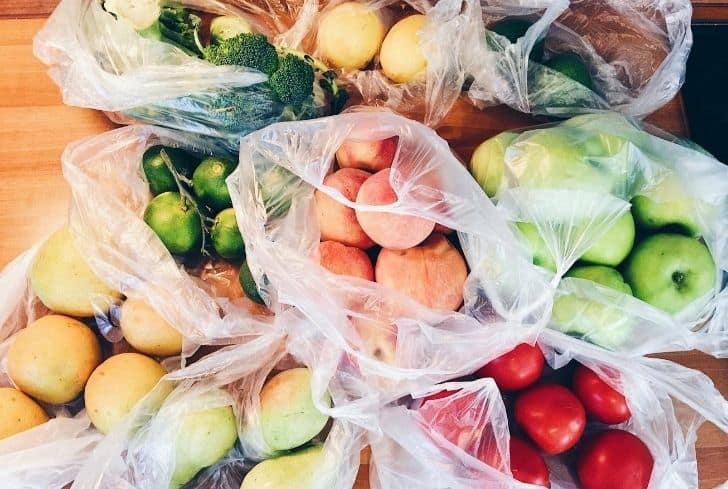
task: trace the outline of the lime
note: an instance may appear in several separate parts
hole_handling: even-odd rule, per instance
[[[237,225],[235,213],[233,208],[229,208],[218,213],[214,220],[211,231],[211,237],[213,245],[217,253],[223,258],[231,260],[239,260],[245,257],[244,241]]]
[[[286,215],[290,207],[292,199],[292,193],[295,189],[294,185],[301,182],[297,176],[281,166],[276,165],[268,169],[259,176],[259,187],[263,203],[268,214],[272,217],[280,217]]]
[[[532,25],[530,21],[518,18],[506,18],[491,25],[488,30],[503,36],[512,43],[516,43],[519,38],[523,37]],[[533,60],[539,61],[543,58],[544,48],[544,40],[542,39],[534,44],[529,57]]]
[[[264,304],[263,300],[260,296],[256,283],[249,268],[247,261],[244,261],[240,268],[239,277],[239,281],[242,289],[248,298],[259,304]]]
[[[142,167],[151,192],[154,196],[169,191],[177,191],[178,189],[176,181],[165,160],[170,163],[179,175],[189,178],[194,170],[197,162],[196,158],[185,151],[178,148],[167,147],[160,145],[156,145],[148,148],[144,153],[142,159]]]
[[[202,245],[203,233],[201,219],[193,202],[176,192],[165,192],[155,197],[149,204],[144,213],[144,220],[158,236],[169,251],[176,255],[184,255],[199,251]]]
[[[192,179],[194,192],[199,199],[201,203],[216,212],[226,208],[231,207],[232,203],[225,180],[235,169],[238,164],[234,161],[226,158],[214,156],[210,156],[202,160],[202,161],[194,172]]]
[[[592,90],[592,81],[588,70],[585,64],[579,56],[572,54],[563,54],[552,57],[544,64],[553,70],[554,70],[583,85]]]

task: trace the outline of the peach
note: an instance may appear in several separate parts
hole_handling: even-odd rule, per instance
[[[333,241],[325,241],[320,243],[320,264],[325,268],[334,274],[358,277],[370,281],[374,281],[374,270],[371,261],[365,252],[358,248],[349,246]]]
[[[434,233],[419,246],[405,250],[396,250],[382,249],[378,257],[375,268],[376,281],[385,286],[403,293],[429,308],[445,310],[456,310],[463,302],[463,288],[467,275],[467,267],[464,259],[458,250],[442,234]]]
[[[361,227],[356,217],[355,210],[339,202],[318,190],[315,193],[315,202],[321,236],[322,241],[334,240],[349,246],[354,246],[364,249],[371,247],[374,243]],[[361,186],[372,174],[353,168],[344,168],[326,177],[322,183],[327,186],[337,189],[343,196],[351,201],[355,200]]]
[[[388,364],[394,364],[396,360],[396,353],[397,335],[396,326],[379,320],[352,317],[351,322],[358,336],[360,341],[358,346],[360,351],[366,355]]]
[[[364,232],[375,242],[385,248],[400,250],[416,246],[430,235],[435,226],[434,222],[420,217],[384,212],[356,210],[355,215]],[[361,186],[355,202],[375,205],[391,204],[397,201],[397,196],[389,182],[390,169],[385,169],[369,177]]]
[[[383,140],[367,141],[355,139],[346,139],[336,153],[336,158],[340,168],[355,168],[372,172],[377,172],[387,168],[391,167],[398,145],[398,136],[394,136]]]

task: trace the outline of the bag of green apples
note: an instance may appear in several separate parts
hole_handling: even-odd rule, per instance
[[[230,153],[216,140],[156,127],[137,125],[122,128],[72,143],[65,150],[62,157],[64,175],[72,191],[71,229],[85,258],[101,278],[128,296],[141,297],[180,334],[183,340],[182,353],[186,358],[201,344],[231,344],[248,335],[256,335],[268,329],[272,316],[254,293],[245,294],[244,289],[250,291],[243,240],[238,229],[224,179],[237,166],[236,155]],[[112,313],[104,334],[114,342],[130,333],[123,329],[123,309],[121,321]]]
[[[473,352],[512,333],[511,321],[539,328],[546,320],[552,290],[543,274],[534,267],[508,226],[443,140],[426,126],[387,111],[362,110],[318,120],[272,125],[241,140],[240,165],[227,181],[250,258],[250,268],[263,297],[272,308],[297,307],[328,341],[347,355],[371,380],[394,392],[411,382],[450,378],[472,367]],[[463,289],[468,273],[468,261],[478,251],[489,255],[478,266],[482,271],[476,280],[502,314],[494,314],[486,326],[458,311],[463,302]]]
[[[728,432],[728,404],[704,374],[661,359],[626,358],[554,331],[545,330],[536,345],[512,345],[512,351],[497,357],[480,356],[482,367],[466,378],[416,391],[410,396],[382,409],[379,417],[381,436],[369,436],[372,451],[370,480],[374,489],[391,489],[406,487],[415,489],[518,488],[541,486],[556,489],[629,489],[690,488],[699,486],[695,449],[696,434],[705,417],[723,430]]]
[[[49,67],[49,74],[59,86],[66,104],[103,110],[118,123],[144,122],[221,138],[232,149],[236,147],[240,136],[274,122],[320,117],[338,112],[346,100],[346,92],[337,87],[333,73],[320,62],[295,49],[301,42],[308,20],[316,12],[317,2],[309,0],[294,1],[146,0],[63,0],[34,40],[34,54]]]
[[[728,168],[698,148],[650,127],[642,126],[616,113],[579,116],[558,124],[499,134],[478,147],[470,162],[470,170],[488,195],[497,203],[497,209],[520,232],[522,244],[557,288],[550,321],[552,327],[613,350],[636,354],[697,348],[720,357],[728,354],[726,271],[728,267]],[[490,311],[477,300],[479,284],[470,284],[466,297],[473,300],[465,306],[477,317],[489,317]]]
[[[564,117],[597,111],[612,110],[641,118],[655,111],[673,98],[684,81],[686,60],[692,43],[690,26],[692,10],[689,0],[666,2],[624,2],[616,0],[539,0],[526,4],[513,0],[484,0],[479,3],[482,10],[482,22],[477,36],[468,43],[470,50],[465,56],[464,63],[473,82],[468,91],[469,98],[478,106],[504,103],[520,111]]]
[[[461,61],[461,54],[467,47],[465,43],[475,35],[480,23],[477,0],[446,0],[435,2],[380,0],[334,0],[325,3],[309,24],[308,38],[303,42],[313,45],[311,52],[337,71],[337,80],[365,105],[384,106],[435,126],[449,111],[460,94],[467,74]]]
[[[363,431],[345,419],[346,407],[341,414],[336,405],[342,395],[336,382],[323,384],[314,366],[305,364],[311,356],[302,359],[288,353],[286,339],[279,329],[239,345],[225,347],[200,359],[183,369],[166,375],[153,391],[97,447],[79,473],[72,487],[76,489],[131,488],[186,488],[247,489],[263,487],[286,489],[351,488],[359,468],[359,458],[363,440]]]

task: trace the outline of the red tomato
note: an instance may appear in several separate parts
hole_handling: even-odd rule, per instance
[[[647,446],[636,436],[623,430],[611,429],[598,434],[581,448],[577,460],[577,474],[583,489],[647,489],[653,468],[654,460]]]
[[[536,382],[542,374],[544,366],[544,356],[538,345],[532,346],[524,343],[517,346],[509,352],[493,360],[478,370],[477,374],[482,377],[492,377],[500,389],[510,391],[523,389]]]
[[[516,399],[514,408],[515,420],[522,427],[537,446],[547,453],[553,455],[562,453],[574,446],[579,440],[584,430],[586,421],[585,410],[578,398],[568,389],[562,386],[554,384],[543,384],[529,388]]]
[[[627,421],[631,416],[625,397],[606,383],[595,372],[580,364],[574,372],[572,386],[575,393],[582,403],[588,415],[598,421],[608,424],[618,424]]]
[[[510,459],[511,471],[514,478],[519,481],[550,488],[550,473],[543,458],[535,448],[529,443],[519,438],[512,436],[510,440]]]

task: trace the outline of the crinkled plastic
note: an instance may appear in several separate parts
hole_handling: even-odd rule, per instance
[[[181,332],[185,339],[183,355],[189,356],[200,344],[232,344],[249,335],[254,336],[270,328],[271,317],[247,299],[231,293],[229,289],[237,287],[237,271],[225,262],[203,259],[202,263],[186,267],[176,261],[152,229],[147,226],[142,217],[151,196],[141,166],[142,155],[149,146],[157,144],[182,148],[198,154],[226,155],[225,149],[217,140],[150,126],[137,125],[122,128],[72,143],[65,150],[62,157],[64,175],[71,188],[72,198],[70,225],[80,248],[97,275],[128,297],[142,298]],[[122,337],[111,321],[105,334],[117,341]]]
[[[370,481],[373,489],[395,489],[399,487],[437,489],[468,489],[473,487],[524,488],[537,487],[516,481],[510,476],[509,421],[501,395],[492,379],[485,378],[472,381],[447,383],[414,392],[409,402],[383,408],[380,414],[381,436],[370,436],[372,452]],[[696,432],[706,417],[724,431],[728,431],[728,404],[705,375],[665,360],[646,358],[626,358],[600,349],[558,332],[546,330],[538,340],[550,367],[557,369],[574,360],[593,370],[607,383],[625,395],[632,418],[616,427],[634,433],[648,446],[655,462],[649,489],[698,487],[698,470],[695,451]],[[574,477],[572,456],[546,457],[553,489],[575,489],[580,487]],[[443,390],[456,391],[448,397],[427,400],[423,405],[421,399]],[[604,429],[604,425],[589,421],[585,435]],[[484,363],[494,358],[481,357]]]
[[[47,488],[60,489],[71,481],[102,436],[99,432],[92,428],[84,410],[72,402],[63,406],[44,406],[46,412],[53,416],[48,421],[31,429],[0,440],[0,487],[23,489]],[[0,272],[0,282],[2,286],[0,305],[0,387],[14,386],[7,373],[7,353],[16,333],[38,318],[49,313],[32,291],[29,280],[30,268],[37,251],[37,245],[15,259]]]
[[[481,0],[482,22],[478,33],[471,43],[463,61],[474,81],[468,91],[469,98],[478,106],[504,103],[520,111],[564,117],[596,111],[613,110],[635,117],[641,118],[655,111],[674,97],[684,81],[686,61],[692,44],[690,25],[692,12],[691,3],[687,0],[672,1],[574,0]],[[529,59],[545,46],[546,60],[561,54],[577,55],[585,64],[592,80],[593,90],[545,65]],[[532,22],[525,35],[512,44],[506,37],[487,29],[504,18],[515,18]]]
[[[328,114],[329,106],[320,87],[315,85],[315,97],[294,111],[275,101],[263,83],[268,77],[258,71],[236,66],[217,66],[186,53],[180,48],[158,40],[143,37],[127,22],[117,20],[102,8],[100,0],[63,0],[34,40],[34,54],[50,67],[49,74],[59,86],[66,104],[104,110],[116,122],[126,123],[140,121],[221,138],[233,149],[241,135],[277,121],[316,117]],[[248,20],[256,31],[264,34],[278,45],[294,47],[300,44],[305,29],[297,20],[310,18],[316,10],[316,1],[287,2],[275,0],[228,2],[213,0],[183,0],[177,4],[214,15],[236,15]]]
[[[616,113],[579,116],[559,124],[523,130],[504,149],[504,172],[495,198],[499,212],[510,221],[532,223],[555,261],[556,271],[550,280],[558,286],[551,326],[567,331],[577,331],[587,340],[611,349],[632,355],[696,348],[717,356],[728,356],[728,331],[726,324],[728,293],[725,288],[728,265],[728,168],[707,154],[650,127],[643,131],[638,124]],[[711,291],[673,316],[634,297],[583,279],[563,277],[572,265],[624,214],[630,212],[630,202],[637,195],[649,196],[658,203],[679,201],[679,209],[696,223],[715,263],[716,280]],[[487,318],[491,312],[477,303],[478,285],[471,283],[466,298],[474,301],[466,306],[475,317]],[[576,298],[575,307],[558,310],[559,302],[565,296]],[[498,155],[488,163],[498,165]]]
[[[475,353],[484,348],[496,348],[513,335],[523,335],[514,324],[530,326],[533,334],[546,322],[552,291],[547,276],[534,267],[507,225],[443,140],[426,126],[386,111],[358,111],[313,121],[271,125],[242,139],[239,168],[227,180],[239,224],[246,241],[249,267],[270,308],[278,310],[293,305],[313,324],[296,328],[314,345],[319,334],[346,355],[360,373],[385,396],[398,396],[408,386],[438,382],[475,369]],[[455,230],[472,271],[470,280],[487,293],[477,296],[484,310],[488,308],[490,316],[480,322],[462,313],[432,310],[386,286],[358,278],[332,274],[317,263],[320,234],[313,198],[317,189],[344,205],[358,209],[372,209],[427,218]],[[333,188],[323,185],[323,180],[333,167],[335,152],[345,139],[380,140],[397,135],[399,140],[389,180],[400,200],[382,207],[351,202]],[[472,257],[482,257],[485,252],[489,258],[475,263]]]
[[[277,370],[284,370],[301,364],[300,360],[287,354],[285,337],[277,330],[238,345],[225,347],[178,371],[165,376],[156,387],[98,446],[80,472],[72,487],[76,489],[131,488],[137,489],[169,487],[175,467],[175,449],[182,418],[196,411],[231,405],[236,416],[239,441],[221,461],[198,474],[185,488],[201,488],[238,489],[245,473],[259,461],[275,455],[265,443],[260,432],[260,414],[259,393],[266,379]],[[335,383],[321,384],[314,365],[307,365],[313,373],[312,388],[313,399],[319,400],[327,390],[333,399],[333,408],[317,401],[320,411],[335,417],[329,429],[317,437],[314,443],[323,445],[322,459],[317,468],[312,489],[347,489],[351,487],[359,469],[359,457],[363,441],[363,430],[346,420],[345,413],[337,410],[336,404],[342,394]]]

